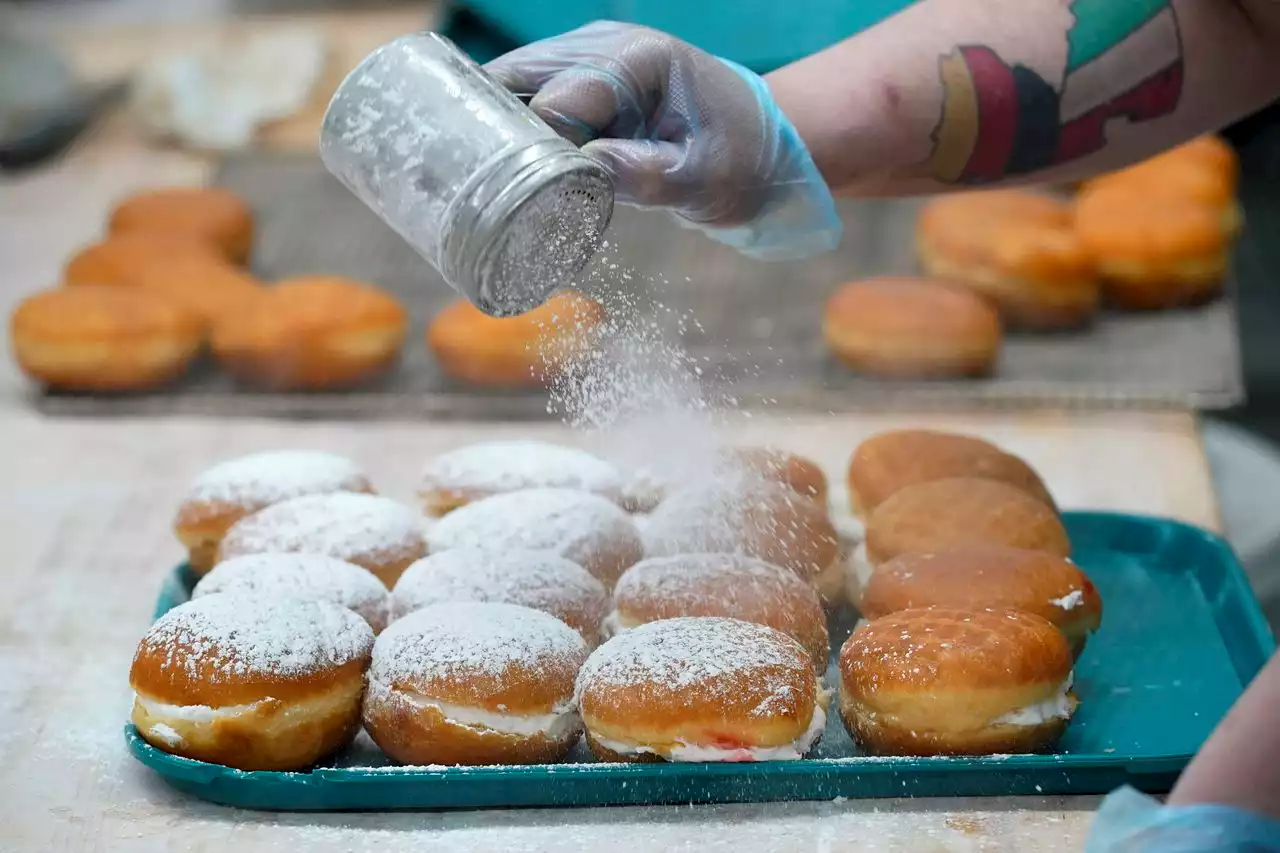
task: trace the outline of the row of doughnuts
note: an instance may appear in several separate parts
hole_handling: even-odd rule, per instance
[[[446,516],[416,540],[407,530],[408,509],[372,495],[368,480],[348,461],[321,454],[267,453],[223,464],[200,477],[179,514],[178,530],[193,552],[223,560],[198,583],[193,597],[311,596],[359,612],[373,633],[395,619],[395,636],[440,635],[438,623],[460,600],[533,609],[558,619],[587,652],[608,635],[568,701],[563,678],[550,706],[512,705],[511,684],[490,674],[484,702],[463,683],[428,690],[435,664],[394,655],[407,681],[379,677],[377,645],[362,714],[375,741],[399,761],[457,763],[547,760],[548,750],[567,749],[578,735],[569,713],[577,707],[597,756],[635,760],[755,760],[803,756],[821,734],[827,698],[820,681],[797,687],[796,654],[805,660],[809,682],[825,668],[829,643],[816,581],[822,552],[812,547],[812,527],[795,524],[795,508],[811,507],[810,521],[826,516],[815,496],[826,493],[826,480],[811,462],[787,454],[737,451],[728,456],[761,461],[778,490],[761,492],[753,479],[736,521],[749,535],[721,541],[738,553],[702,553],[701,539],[684,548],[665,537],[636,537],[619,506],[623,480],[602,461],[580,451],[528,442],[473,445],[433,461],[424,473],[423,494],[429,514]],[[1070,690],[1071,659],[1101,617],[1096,589],[1062,553],[1068,548],[1044,486],[1025,463],[973,438],[904,430],[874,438],[857,448],[848,472],[853,505],[867,520],[868,546],[853,566],[875,562],[868,575],[847,569],[852,593],[869,618],[840,652],[841,717],[869,752],[926,754],[1028,750],[1047,746],[1064,728],[1076,701]],[[172,712],[180,703],[144,679],[134,681],[143,703],[134,720],[154,745],[194,757],[211,756],[209,734],[174,736],[188,716],[209,717],[208,708]],[[760,679],[801,703],[741,720],[742,691],[728,686]],[[689,672],[669,682],[654,643],[678,648]],[[729,666],[723,649],[740,649],[750,635],[766,662],[744,675],[744,654]],[[970,716],[947,715],[937,696],[967,696]],[[682,683],[710,684],[730,670],[734,675],[700,698]],[[497,755],[472,736],[497,725]],[[664,503],[684,517],[691,506],[677,489]],[[781,567],[747,555],[760,545],[773,548]],[[960,506],[937,530],[918,520]],[[758,510],[760,494],[784,495],[771,513]],[[213,520],[204,539],[191,539],[196,519]],[[246,767],[260,759],[224,756],[209,759]],[[523,733],[531,752],[503,740]],[[167,722],[151,714],[157,706],[178,715]],[[791,511],[789,525],[778,527],[779,507]],[[713,627],[735,620],[764,628]],[[921,683],[921,664],[935,677]]]
[[[121,201],[109,215],[106,238],[80,250],[65,264],[62,286],[37,293],[20,303],[11,318],[11,338],[17,363],[28,375],[50,388],[78,391],[134,391],[157,387],[181,377],[204,349],[209,349],[220,367],[248,386],[281,390],[351,387],[384,374],[398,358],[407,332],[408,314],[397,298],[374,285],[329,275],[299,276],[267,285],[245,270],[254,241],[254,215],[244,200],[223,189],[168,188],[138,193]],[[466,383],[512,387],[547,384],[562,366],[596,341],[604,310],[593,300],[565,291],[531,314],[506,320],[491,319],[463,300],[449,305],[430,323],[425,340],[446,374]]]
[[[1035,330],[1079,328],[1091,321],[1102,302],[1127,310],[1168,308],[1204,302],[1219,294],[1229,265],[1230,249],[1243,224],[1237,198],[1238,165],[1233,150],[1217,137],[1202,137],[1137,165],[1086,182],[1073,199],[1030,190],[971,192],[940,197],[924,205],[916,225],[916,254],[925,278],[887,276],[845,284],[830,297],[823,315],[824,336],[833,353],[856,370],[872,375],[898,377],[983,375],[994,370],[1006,325]]]

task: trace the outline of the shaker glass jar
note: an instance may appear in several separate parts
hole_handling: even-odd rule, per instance
[[[613,210],[613,191],[607,172],[555,132],[448,40],[432,32],[404,36],[375,50],[346,79],[334,95],[323,120],[319,151],[326,167],[442,274],[448,283],[487,313],[501,317],[530,310],[573,279],[599,247]]]

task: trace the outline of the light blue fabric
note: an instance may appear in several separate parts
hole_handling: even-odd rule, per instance
[[[1096,815],[1084,853],[1280,853],[1280,821],[1221,805],[1205,805],[1168,807],[1126,785],[1115,791],[1105,799]]]
[[[762,138],[766,141],[761,156],[772,163],[770,170],[773,190],[771,197],[755,218],[745,225],[731,228],[701,228],[708,236],[756,259],[773,261],[794,260],[830,251],[839,245],[844,225],[837,213],[833,197],[799,134],[775,101],[765,82],[759,75],[732,61],[720,59],[747,82],[757,99]]]

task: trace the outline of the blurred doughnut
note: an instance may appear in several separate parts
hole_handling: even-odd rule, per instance
[[[231,262],[243,265],[249,260],[254,236],[254,217],[246,202],[228,190],[217,188],[173,187],[140,192],[121,201],[110,214],[108,229],[111,235],[144,232],[198,239],[215,248]]]
[[[52,389],[72,391],[116,392],[148,390],[168,383],[183,375],[201,349],[201,320],[173,300],[156,294],[99,286],[85,286],[40,292],[21,301],[10,318],[10,340],[18,366],[33,379]]]
[[[840,360],[860,373],[895,378],[986,375],[993,369],[999,354],[1003,334],[997,312],[980,297],[963,288],[931,279],[887,276],[843,284],[827,302],[822,328],[828,345]]]

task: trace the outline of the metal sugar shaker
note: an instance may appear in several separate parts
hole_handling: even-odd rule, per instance
[[[329,170],[442,274],[450,285],[488,315],[509,316],[535,308],[580,272],[601,244],[613,210],[613,187],[605,170],[557,134],[450,41],[432,32],[400,37],[372,52],[343,82],[329,104],[321,126],[320,155]]]

